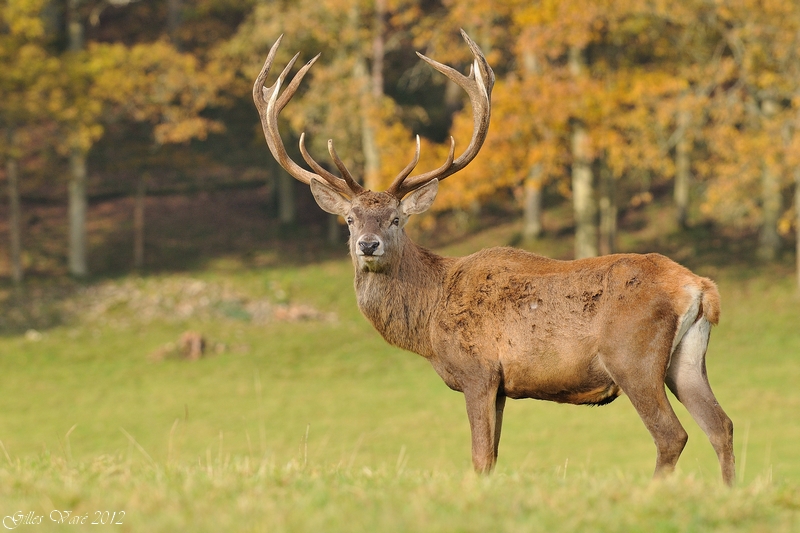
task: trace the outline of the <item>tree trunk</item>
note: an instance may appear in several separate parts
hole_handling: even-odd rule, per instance
[[[87,197],[86,190],[87,173],[86,168],[86,155],[78,149],[73,149],[70,155],[70,165],[71,179],[69,185],[69,274],[78,277],[85,277],[88,273],[86,257],[87,253],[86,232]]]
[[[575,234],[575,258],[593,257],[597,255],[597,236],[596,205],[593,188],[593,178],[591,163],[589,135],[584,124],[580,119],[572,120],[572,131],[571,146],[573,159],[572,168],[572,183],[573,203],[576,229]],[[568,63],[571,74],[575,77],[584,76],[585,68],[584,51],[576,47],[570,47]]]
[[[19,285],[23,278],[23,272],[21,256],[21,217],[19,187],[19,170],[18,161],[15,156],[9,154],[6,164],[6,171],[8,183],[9,205],[10,258],[11,268],[11,276],[14,283]]]
[[[599,203],[600,219],[599,228],[600,232],[599,245],[599,253],[602,255],[608,255],[614,253],[616,249],[617,221],[616,183],[611,170],[604,162],[600,170],[600,194]]]
[[[359,81],[361,89],[359,110],[360,114],[362,151],[364,159],[364,171],[363,184],[365,188],[372,190],[380,190],[380,169],[381,165],[380,156],[376,135],[376,117],[378,116],[380,103],[383,97],[383,69],[385,50],[384,34],[385,0],[376,0],[372,32],[373,36],[371,57],[372,65],[372,72],[368,70],[367,59],[360,55],[357,59],[353,68],[353,77]],[[349,23],[357,29],[360,22],[358,5],[354,3],[349,13]]]
[[[134,230],[134,270],[141,271],[144,265],[144,239],[145,217],[146,183],[148,176],[146,172],[140,176],[134,198],[133,228]]]
[[[332,245],[340,244],[341,232],[338,215],[330,214],[327,219],[328,220],[327,229],[327,242]]]
[[[450,120],[452,125],[452,116],[463,106],[463,91],[459,85],[448,78],[445,83],[444,98],[444,105],[447,115],[447,120]]]
[[[762,215],[762,226],[759,234],[758,249],[758,257],[765,261],[773,261],[777,256],[780,245],[780,239],[777,228],[782,202],[779,177],[765,162],[762,172],[761,193]],[[765,99],[762,103],[762,113],[768,119],[776,114],[778,110],[778,104],[772,99]]]
[[[87,173],[86,166],[86,153],[77,147],[72,146],[69,158],[70,178],[68,195],[69,239],[68,268],[71,275],[78,277],[85,277],[88,273],[86,254],[87,250],[85,225],[87,209],[86,184]],[[67,11],[68,49],[73,52],[81,51],[84,45],[83,26],[78,10],[81,0],[67,0]]]
[[[795,217],[795,227],[796,249],[796,263],[797,285],[798,292],[800,293],[800,169],[795,169],[795,193],[794,197]]]
[[[294,179],[282,169],[277,171],[278,210],[280,225],[293,225],[296,221],[296,213],[294,187]]]
[[[678,122],[676,152],[676,172],[674,188],[674,200],[676,208],[676,221],[680,229],[684,229],[688,227],[687,221],[689,200],[689,192],[691,176],[690,173],[690,157],[691,145],[687,135],[691,117],[689,112],[685,110],[681,110],[678,114]]]
[[[541,234],[543,229],[542,220],[542,193],[543,183],[541,163],[536,163],[530,169],[524,181],[523,230],[523,240],[536,240]],[[530,50],[524,50],[523,55],[523,65],[527,74],[532,77],[541,74],[538,60]]]
[[[181,0],[167,0],[167,30],[171,42],[176,49],[181,50],[180,41],[178,33],[178,29],[180,28],[181,18]]]
[[[83,49],[84,41],[84,30],[78,9],[81,2],[81,0],[67,0],[67,21],[68,49],[71,51],[79,51]]]
[[[384,68],[385,46],[384,36],[385,30],[386,4],[386,0],[375,0],[372,59],[371,84],[371,90],[375,104],[379,104],[384,94],[383,87],[384,82],[383,73]]]
[[[364,159],[364,187],[370,190],[380,190],[380,154],[378,148],[374,123],[375,116],[377,109],[377,101],[371,91],[364,90],[361,96],[361,120],[362,148]],[[361,78],[365,82],[369,79],[364,59],[360,58],[356,64],[356,76]]]
[[[777,230],[777,226],[780,215],[781,207],[781,202],[780,185],[778,177],[774,171],[765,166],[762,173],[762,211],[763,213],[761,229],[759,235],[758,254],[759,258],[765,261],[773,261],[777,256],[780,245],[780,238]]]
[[[572,137],[572,152],[573,156],[572,175],[572,183],[573,203],[576,229],[575,234],[575,258],[593,257],[597,255],[597,243],[596,210],[593,187],[593,177],[588,150],[589,138],[585,128],[581,123],[576,123],[573,128]]]
[[[524,182],[523,229],[523,240],[535,240],[542,234],[542,168],[541,164],[535,164],[531,168]]]

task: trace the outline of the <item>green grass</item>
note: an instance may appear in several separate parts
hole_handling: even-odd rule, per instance
[[[713,332],[708,358],[709,377],[719,400],[734,421],[739,481],[733,490],[722,489],[716,458],[704,435],[673,397],[673,403],[690,436],[676,476],[661,482],[649,481],[656,453],[649,435],[625,396],[610,405],[594,408],[515,400],[508,403],[497,471],[486,479],[471,474],[468,426],[462,396],[447,389],[423,358],[389,347],[358,313],[352,287],[352,267],[342,251],[342,259],[303,266],[276,266],[260,270],[243,267],[234,260],[220,261],[198,272],[102,282],[110,285],[170,286],[190,278],[263,301],[305,303],[336,317],[323,320],[253,323],[237,300],[220,300],[214,315],[175,319],[165,314],[148,321],[132,315],[123,303],[110,308],[101,320],[80,320],[79,314],[39,333],[6,333],[0,341],[0,518],[22,511],[44,516],[43,525],[25,525],[30,530],[81,530],[81,526],[47,524],[52,509],[69,510],[93,520],[95,511],[125,511],[125,531],[742,531],[798,531],[800,527],[800,304],[789,277],[780,271],[700,266],[698,272],[717,278],[723,295],[722,323]],[[149,355],[190,328],[227,347],[223,353],[193,362],[176,359],[154,361]],[[494,229],[447,250],[458,254],[509,238],[509,230]]]
[[[216,457],[198,464],[142,466],[103,456],[74,467],[50,456],[16,464],[0,472],[0,482],[14,487],[15,501],[8,508],[30,510],[43,517],[43,530],[61,531],[79,528],[50,523],[52,510],[72,510],[72,516],[88,516],[88,522],[102,518],[102,511],[124,512],[122,531],[259,531],[282,532],[313,531],[341,532],[364,531],[523,531],[606,532],[741,531],[796,532],[800,496],[791,484],[761,481],[731,491],[692,477],[677,477],[655,482],[617,472],[604,475],[525,470],[481,478],[469,472],[410,470],[393,465],[375,469],[326,466],[296,461],[282,465],[269,460],[250,460],[247,456],[220,462]]]

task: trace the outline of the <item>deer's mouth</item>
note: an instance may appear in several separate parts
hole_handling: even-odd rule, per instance
[[[381,252],[369,255],[357,252],[356,257],[359,267],[362,272],[381,272],[385,267],[383,259],[384,254]]]
[[[368,253],[357,251],[357,256],[366,261],[373,261],[378,259],[384,255],[383,252],[368,252]]]

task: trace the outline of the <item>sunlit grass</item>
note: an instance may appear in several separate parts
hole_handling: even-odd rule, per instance
[[[261,270],[236,267],[150,277],[146,287],[157,287],[194,280],[229,286],[235,294],[280,305],[302,303],[334,317],[329,320],[253,322],[241,311],[146,319],[120,305],[108,310],[102,321],[68,320],[55,327],[0,338],[0,519],[21,510],[49,513],[53,509],[70,509],[77,513],[125,510],[125,531],[794,531],[800,524],[800,418],[800,363],[800,304],[788,278],[725,267],[714,270],[723,296],[722,323],[713,331],[708,357],[709,377],[718,398],[735,423],[738,482],[735,490],[722,489],[716,458],[704,435],[674,398],[672,403],[691,437],[673,478],[655,483],[649,481],[655,460],[654,444],[626,397],[598,409],[529,401],[508,402],[497,472],[486,479],[471,474],[469,434],[462,395],[449,391],[423,358],[389,347],[358,313],[352,287],[352,268],[343,250],[342,259],[303,266],[275,266]],[[226,349],[199,361],[150,358],[155,349],[178,339],[185,330],[197,331]],[[509,237],[502,232],[474,241],[474,248]],[[459,243],[450,253],[468,252],[470,243]]]
[[[273,456],[206,457],[195,463],[152,463],[139,457],[99,456],[87,462],[73,462],[45,455],[23,461],[17,460],[0,468],[0,492],[6,517],[20,511],[43,517],[41,528],[57,530],[66,526],[52,523],[70,510],[71,516],[89,516],[89,522],[101,519],[104,511],[114,512],[124,531],[259,531],[282,532],[315,531],[561,531],[565,532],[696,531],[749,531],[792,532],[797,524],[800,495],[794,486],[760,477],[733,490],[683,474],[652,483],[646,476],[633,476],[616,471],[598,475],[577,470],[543,471],[524,469],[483,478],[465,470],[409,470],[402,461],[372,468],[340,464],[323,466],[300,455],[289,462],[277,462]]]

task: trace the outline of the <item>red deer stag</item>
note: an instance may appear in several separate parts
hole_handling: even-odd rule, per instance
[[[342,177],[327,171],[310,156],[300,135],[300,152],[313,173],[289,159],[278,130],[278,117],[319,55],[300,69],[283,92],[279,92],[298,55],[291,60],[272,87],[264,87],[281,39],[274,44],[254,85],[253,93],[269,149],[282,167],[298,180],[309,185],[315,200],[324,211],[345,217],[350,232],[349,247],[355,269],[355,288],[359,309],[389,343],[424,356],[449,387],[464,394],[472,438],[472,459],[476,472],[490,472],[496,463],[505,398],[532,398],[565,403],[597,405],[607,404],[625,392],[653,437],[657,449],[656,476],[673,470],[688,438],[666,397],[665,383],[696,420],[717,453],[725,484],[734,483],[733,424],[716,400],[707,379],[705,357],[711,326],[719,321],[720,299],[716,285],[659,254],[624,254],[562,262],[508,247],[490,248],[462,258],[441,257],[412,242],[403,229],[411,215],[426,211],[434,201],[440,181],[464,168],[479,152],[488,130],[494,74],[477,45],[461,31],[475,58],[469,76],[419,54],[420,58],[463,88],[470,98],[474,123],[473,137],[463,154],[456,158],[453,138],[448,159],[439,169],[409,177],[419,158],[419,137],[413,161],[403,169],[385,192],[374,192],[360,187],[328,141],[329,154]]]

